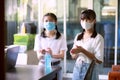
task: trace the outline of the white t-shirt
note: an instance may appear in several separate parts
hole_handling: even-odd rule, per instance
[[[67,44],[63,34],[61,34],[60,38],[56,39],[55,40],[55,36],[52,38],[47,38],[49,37],[43,38],[45,37],[40,36],[40,34],[37,34],[35,38],[34,49],[34,51],[39,51],[40,49],[44,49],[51,48],[51,49],[53,53],[53,54],[57,54],[62,50],[68,51],[67,50]],[[53,61],[58,60],[58,59],[53,58]],[[38,54],[37,52],[37,55],[40,55],[40,53]]]
[[[73,48],[77,47],[76,46],[76,45],[81,46],[88,51],[94,54],[97,59],[103,61],[103,56],[104,58],[103,54],[104,56],[104,41],[103,37],[99,34],[96,34],[98,35],[94,38],[91,38],[91,37],[85,40],[81,39],[82,40],[77,40],[78,35],[81,35],[79,34],[81,33],[77,34],[74,41]],[[76,61],[77,62],[80,60],[82,60],[86,62],[86,63],[90,63],[91,61],[87,56],[82,53],[79,53],[79,55]]]

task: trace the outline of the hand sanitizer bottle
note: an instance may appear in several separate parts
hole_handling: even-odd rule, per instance
[[[52,70],[51,63],[51,59],[52,59],[50,54],[48,53],[46,53],[45,56],[45,74],[47,74],[51,72]]]

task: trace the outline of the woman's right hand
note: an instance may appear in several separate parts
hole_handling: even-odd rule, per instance
[[[45,54],[46,50],[45,52],[45,49],[40,49],[40,51],[39,52],[43,54]]]

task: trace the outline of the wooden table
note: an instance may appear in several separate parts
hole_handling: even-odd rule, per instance
[[[51,72],[48,74],[44,74],[44,69],[39,69],[41,68],[37,65],[26,65],[22,66],[16,66],[16,68],[8,72],[6,72],[6,80],[57,80],[57,73],[60,69],[61,71],[61,67],[53,67],[52,70],[53,68],[52,72]]]

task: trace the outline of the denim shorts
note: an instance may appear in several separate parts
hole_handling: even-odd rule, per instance
[[[83,61],[79,64],[75,64],[73,71],[73,75],[72,80],[84,80],[85,75],[87,71],[90,64],[91,63],[86,63]]]

